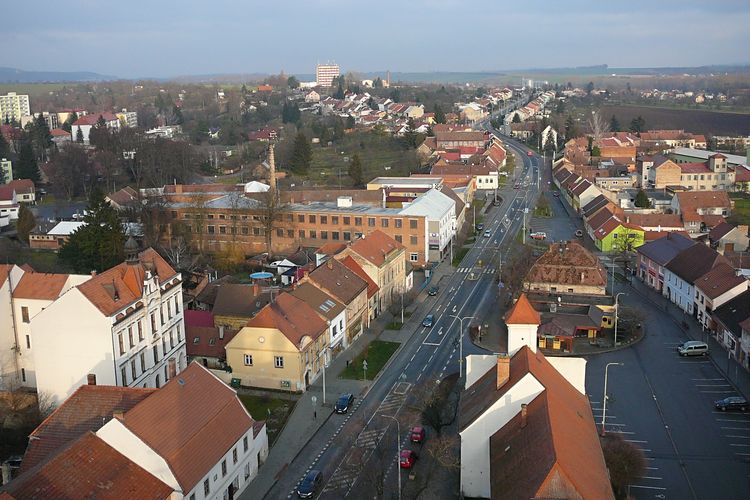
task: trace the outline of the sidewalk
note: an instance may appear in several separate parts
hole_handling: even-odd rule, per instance
[[[350,392],[360,399],[365,395],[373,381],[342,379],[337,377],[346,366],[347,362],[357,356],[375,339],[405,343],[414,332],[406,328],[399,330],[385,330],[386,325],[393,320],[393,316],[387,310],[370,323],[369,327],[350,345],[348,349],[332,360],[326,370],[326,403],[323,407],[323,376],[317,378],[299,398],[277,439],[271,448],[268,456],[252,483],[253,498],[263,498],[292,461],[294,461],[301,451],[333,414],[333,406],[337,397],[342,393]],[[434,268],[430,283],[438,284],[443,277],[451,274],[454,270],[447,260]],[[412,314],[406,321],[416,314],[428,298],[424,288],[414,301],[404,309]],[[317,401],[314,406],[312,401],[314,395]]]
[[[709,345],[709,357],[720,372],[725,375],[730,384],[742,395],[747,399],[750,394],[750,373],[746,370],[734,359],[729,356],[729,352],[711,335],[707,332],[703,332],[701,328],[693,318],[685,313],[658,292],[646,286],[636,276],[631,276],[629,287],[643,297],[653,302],[654,305],[662,309],[675,324],[686,333],[688,339],[704,341]]]

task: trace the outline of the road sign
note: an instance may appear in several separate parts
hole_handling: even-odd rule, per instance
[[[311,399],[313,406],[316,406],[317,400],[317,398],[314,394],[311,398]]]

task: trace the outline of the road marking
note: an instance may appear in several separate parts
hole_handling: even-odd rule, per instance
[[[696,387],[731,387],[730,384],[696,384]]]
[[[736,392],[732,390],[728,390],[710,391],[705,391],[701,390],[703,391],[699,391],[700,393],[711,394],[722,394],[733,393]]]
[[[623,441],[634,443],[647,443],[647,441],[643,440],[638,440],[626,439]]]
[[[750,431],[750,428],[746,427],[721,427],[721,429],[726,430],[735,430]],[[750,422],[747,423],[750,424]]]
[[[666,490],[666,488],[664,487],[647,486],[641,485],[630,484],[629,487],[636,488],[652,489],[659,490]]]
[[[442,344],[438,343],[434,343],[424,342],[421,344],[425,345],[434,346],[439,346]]]
[[[725,437],[730,438],[731,438],[750,439],[750,436],[731,435],[726,435]]]
[[[640,476],[637,478],[641,479],[656,480],[662,480],[662,478],[661,477],[647,476]]]
[[[750,447],[750,444],[741,444],[733,443],[729,445],[735,447]]]
[[[690,380],[697,381],[724,381],[727,379],[721,378],[695,378]]]
[[[750,423],[750,421],[746,420],[736,419],[718,419],[718,418],[715,420],[720,421],[728,422],[745,423]],[[724,412],[712,412],[715,413],[725,414]]]

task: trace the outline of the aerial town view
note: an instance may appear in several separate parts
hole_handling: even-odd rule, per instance
[[[0,500],[173,500],[412,499],[750,500],[750,14],[748,0],[628,2],[567,1],[481,2],[470,0],[244,2],[40,1],[4,4],[0,69]]]

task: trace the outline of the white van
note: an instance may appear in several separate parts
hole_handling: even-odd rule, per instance
[[[678,355],[685,356],[695,356],[700,355],[705,356],[708,352],[708,346],[706,343],[699,341],[688,341],[677,347]]]

